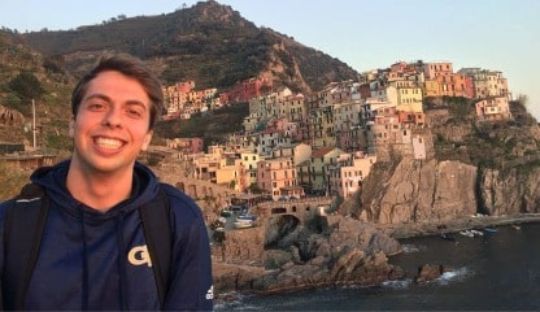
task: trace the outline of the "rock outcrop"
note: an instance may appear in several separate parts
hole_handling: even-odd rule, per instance
[[[443,274],[445,270],[443,266],[441,265],[435,265],[427,264],[420,267],[419,267],[417,275],[415,278],[415,282],[418,283],[423,283],[431,281],[438,278]]]
[[[394,224],[411,222],[442,221],[462,216],[474,214],[477,208],[475,189],[477,174],[477,168],[457,161],[438,161],[434,159],[427,161],[419,161],[411,159],[402,159],[392,171],[387,168],[381,168],[384,172],[380,174],[375,173],[367,178],[365,189],[370,191],[363,192],[360,198],[361,202],[351,207],[351,213],[363,220],[383,224]]]
[[[533,166],[529,167],[526,165],[516,167],[505,172],[501,170],[489,169],[484,170],[480,178],[479,187],[482,203],[481,208],[484,213],[491,215],[510,215],[522,213],[540,212],[540,166]]]
[[[5,125],[19,125],[23,124],[25,119],[24,118],[23,114],[16,110],[7,108],[1,105],[0,106],[0,124]]]
[[[261,272],[263,266],[232,266],[216,260],[214,265],[220,269],[214,272],[216,288],[222,291],[241,290],[250,290],[263,293],[269,293],[302,289],[315,287],[348,284],[375,285],[389,279],[396,279],[403,276],[402,270],[389,264],[387,256],[401,252],[401,247],[397,241],[376,229],[374,225],[347,217],[336,215],[327,217],[328,228],[326,233],[313,233],[301,225],[273,244],[273,248],[262,251],[256,246],[263,229],[244,230],[227,233],[225,244],[227,252],[226,260],[247,263],[256,263],[255,258],[264,259],[266,270]],[[219,254],[214,254],[214,259],[220,259]]]

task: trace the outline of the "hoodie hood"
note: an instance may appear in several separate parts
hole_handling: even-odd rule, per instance
[[[150,169],[138,162],[135,162],[132,192],[130,198],[120,202],[104,213],[98,211],[76,200],[71,194],[66,186],[66,182],[70,160],[66,160],[52,167],[44,167],[37,170],[32,174],[31,179],[32,182],[45,188],[50,199],[69,214],[76,218],[83,218],[84,222],[101,222],[109,219],[114,218],[120,214],[125,214],[137,208],[151,200],[157,195],[159,185],[156,176],[152,173]]]

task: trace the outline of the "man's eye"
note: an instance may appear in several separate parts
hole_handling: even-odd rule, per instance
[[[128,109],[128,111],[127,111],[130,116],[140,118],[138,117],[142,117],[142,112],[136,109]]]
[[[89,110],[94,111],[98,111],[104,109],[105,105],[104,105],[100,103],[90,103],[88,106]]]

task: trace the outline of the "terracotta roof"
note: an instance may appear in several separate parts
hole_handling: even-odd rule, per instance
[[[330,152],[336,148],[333,147],[324,147],[313,151],[312,153],[312,157],[322,157]]]

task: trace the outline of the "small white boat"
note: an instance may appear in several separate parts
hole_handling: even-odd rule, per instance
[[[239,216],[235,219],[238,221],[254,221],[258,218],[256,216],[247,214],[244,214]]]
[[[474,234],[476,236],[482,236],[485,234],[481,231],[480,231],[472,229],[472,230],[469,231]]]
[[[472,238],[474,237],[474,233],[473,233],[469,230],[463,230],[465,231],[460,231],[459,233],[464,236]]]
[[[521,230],[521,226],[514,224],[511,226],[516,230]]]
[[[240,229],[249,228],[254,226],[254,222],[253,221],[245,220],[236,220],[238,221],[234,222],[234,226],[236,229]]]

